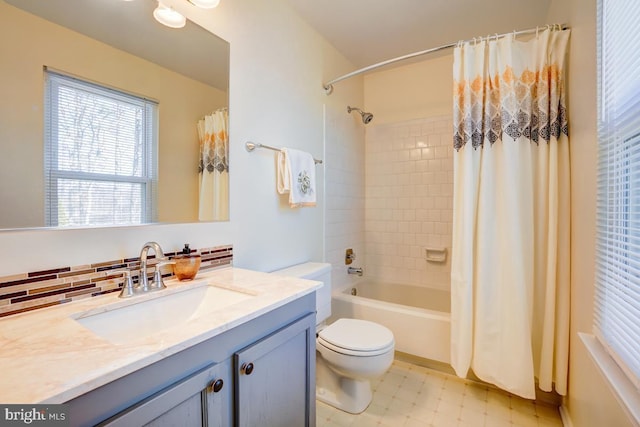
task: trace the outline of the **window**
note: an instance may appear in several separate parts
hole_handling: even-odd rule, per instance
[[[155,102],[47,70],[45,75],[45,214],[47,225],[62,227],[139,224],[155,221],[155,190],[157,179],[157,106]]]
[[[636,0],[600,0],[598,8],[598,84],[599,92],[598,131],[599,145],[597,223],[597,262],[595,308],[595,334],[604,346],[636,387],[640,387],[640,32],[634,30],[640,20],[640,3]]]

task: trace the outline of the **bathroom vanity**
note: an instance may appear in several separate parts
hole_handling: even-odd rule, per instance
[[[144,303],[119,300],[115,295],[93,298],[0,320],[0,368],[4,375],[0,388],[0,403],[68,403],[70,425],[153,426],[177,425],[192,426],[315,426],[315,292],[318,282],[249,271],[231,267],[207,273],[188,284],[167,280],[168,295],[159,294]],[[177,323],[170,326],[159,325],[159,331],[145,332],[145,321],[140,317],[140,336],[113,334],[119,328],[137,330],[136,322],[124,322],[121,313],[134,310],[151,318],[154,314],[147,307],[161,307],[166,302],[181,305],[180,298],[198,291],[205,286],[246,293],[250,297],[211,309],[215,304],[207,303],[207,308],[198,305],[186,320],[182,320],[180,310],[168,314]],[[86,318],[103,319],[106,323],[83,323]],[[34,329],[34,323],[48,322],[49,327]],[[123,322],[112,329],[110,321]]]

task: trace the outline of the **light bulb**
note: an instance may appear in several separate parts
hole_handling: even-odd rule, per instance
[[[182,15],[170,7],[166,6],[160,1],[158,1],[158,5],[153,14],[154,18],[159,22],[164,25],[173,28],[183,28],[186,24],[186,18]]]
[[[220,2],[220,0],[189,0],[191,3],[198,7],[206,9],[214,8],[218,6]]]

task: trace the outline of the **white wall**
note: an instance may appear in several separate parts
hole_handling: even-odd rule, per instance
[[[194,247],[234,244],[234,265],[266,271],[309,259],[318,260],[323,258],[323,232],[324,189],[319,187],[319,207],[291,210],[275,191],[275,153],[265,150],[247,153],[243,143],[249,140],[277,146],[287,146],[307,150],[317,157],[323,157],[323,104],[333,108],[346,108],[348,102],[362,102],[362,79],[354,79],[338,84],[332,96],[326,96],[320,84],[354,69],[340,54],[303,21],[282,0],[223,0],[218,8],[211,10],[198,9],[184,0],[166,0],[193,20],[231,43],[230,74],[230,209],[231,221],[223,223],[183,224],[83,230],[28,230],[0,232],[0,276],[66,265],[76,265],[137,255],[145,240],[156,240],[168,251],[178,249],[187,241]],[[318,167],[319,179],[324,180],[322,167]]]
[[[602,376],[597,366],[593,363],[577,332],[592,332],[593,316],[593,299],[595,266],[597,132],[596,126],[597,109],[596,28],[596,0],[554,0],[550,8],[548,22],[568,23],[572,30],[569,48],[568,104],[570,132],[572,228],[571,233],[571,322],[569,376],[569,388],[565,404],[574,427],[627,426],[632,425]]]

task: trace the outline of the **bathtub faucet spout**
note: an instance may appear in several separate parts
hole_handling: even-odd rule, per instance
[[[363,269],[361,268],[348,267],[348,274],[355,274],[359,276],[363,276]]]

